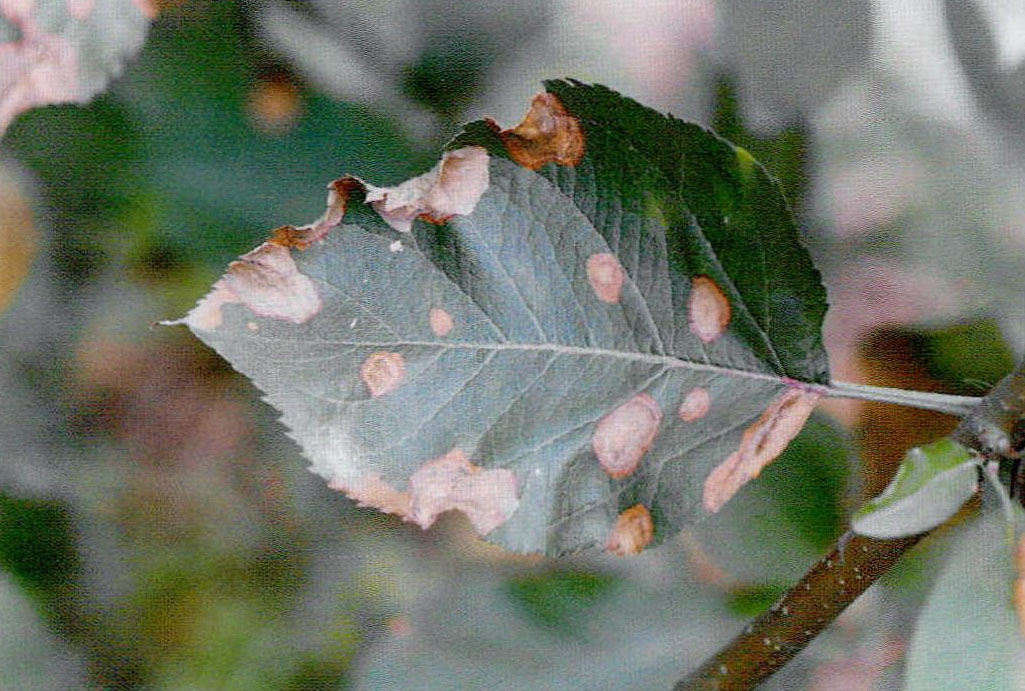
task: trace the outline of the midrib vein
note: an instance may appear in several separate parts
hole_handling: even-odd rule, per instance
[[[676,357],[597,348],[545,343],[531,344],[521,344],[496,342],[486,343],[458,341],[442,343],[430,341],[397,340],[385,341],[307,340],[303,343],[330,346],[341,346],[383,348],[417,347],[450,350],[497,352],[537,352],[558,355],[594,358],[601,357],[660,366],[669,369],[684,369],[763,381],[783,381],[779,375],[736,369],[705,363],[684,360]],[[278,341],[273,339],[247,334],[247,340]]]

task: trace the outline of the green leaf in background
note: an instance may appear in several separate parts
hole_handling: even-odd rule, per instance
[[[930,530],[950,518],[977,489],[978,465],[974,457],[965,447],[948,437],[930,444],[909,450],[893,479],[882,494],[869,502],[852,517],[851,525],[854,532],[875,538],[884,539],[914,535]]]
[[[713,591],[677,574],[654,583],[616,578],[600,572],[555,570],[503,579],[493,574],[469,573],[446,585],[396,626],[392,635],[377,642],[356,672],[354,688],[363,691],[414,689],[429,691],[501,689],[505,691],[556,691],[569,688],[634,690],[671,688],[681,669],[696,664],[715,649],[714,645],[743,623],[727,614]]]
[[[601,87],[552,81],[516,129],[501,131],[485,122],[471,125],[432,172],[393,188],[378,188],[348,177],[332,183],[327,213],[313,225],[278,229],[273,239],[239,259],[183,322],[265,392],[321,476],[352,497],[427,527],[443,512],[459,508],[487,538],[510,549],[559,554],[597,546],[621,554],[634,553],[721,507],[737,490],[777,456],[804,424],[828,375],[820,331],[826,296],[776,185],[749,155],[701,128],[665,117]]]
[[[17,114],[31,108],[48,104],[87,101],[104,89],[109,80],[120,73],[126,60],[137,52],[144,40],[150,20],[157,10],[149,0],[38,0],[34,2],[0,2],[0,108],[0,136]]]
[[[18,587],[14,579],[0,570],[0,616],[5,624],[0,629],[0,679],[5,690],[61,691],[73,688],[87,688],[84,654],[48,631],[47,622],[40,618],[31,601]]]
[[[996,506],[987,506],[985,513],[960,529],[949,547],[949,557],[917,622],[908,652],[904,687],[906,691],[932,691],[936,689],[984,689],[988,691],[1021,691],[1025,678],[1025,641],[1019,624],[1023,603],[1020,539],[1024,523],[1019,509],[1015,510],[1014,526],[1008,524],[1006,514]]]

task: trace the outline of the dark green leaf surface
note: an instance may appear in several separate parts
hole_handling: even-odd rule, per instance
[[[548,85],[583,126],[587,153],[578,164],[530,170],[507,160],[500,138],[485,125],[471,125],[452,148],[479,145],[490,151],[487,189],[469,214],[453,216],[440,226],[415,220],[411,236],[395,232],[357,193],[350,198],[342,223],[308,249],[290,251],[270,244],[245,257],[186,323],[264,391],[321,475],[361,500],[428,526],[438,510],[461,508],[489,538],[511,549],[558,554],[608,544],[619,515],[640,503],[650,515],[656,542],[718,507],[709,501],[708,475],[729,458],[738,458],[743,434],[784,444],[801,426],[815,395],[794,380],[816,384],[828,380],[820,333],[825,295],[773,181],[749,156],[706,131],[657,114],[602,88],[560,82]],[[699,289],[719,293],[712,306],[729,304],[729,327],[709,335],[689,318]],[[651,539],[651,527],[617,532],[622,552],[636,551]],[[596,259],[623,283],[609,294],[592,275]],[[249,282],[242,300],[228,288],[256,267],[258,282]],[[759,468],[744,466],[734,478],[738,487]]]

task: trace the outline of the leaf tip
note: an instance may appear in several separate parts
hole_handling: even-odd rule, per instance
[[[206,295],[182,318],[177,320],[162,322],[162,324],[169,325],[185,324],[190,328],[195,330],[210,331],[217,329],[223,322],[222,306],[226,304],[242,302],[239,298],[228,286],[223,278],[215,283],[210,292]]]

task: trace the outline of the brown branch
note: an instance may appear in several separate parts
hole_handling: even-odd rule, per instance
[[[838,542],[838,547],[820,561],[767,612],[752,622],[734,639],[693,673],[676,684],[673,691],[748,691],[782,668],[842,613],[844,609],[894,565],[923,535],[887,540],[873,539],[848,532]],[[951,437],[991,461],[1019,460],[1025,450],[1025,367],[1024,363],[1016,372],[1005,377],[961,422]]]
[[[873,539],[848,532],[838,542],[839,547],[820,561],[768,611],[753,621],[732,641],[690,675],[676,684],[673,691],[744,691],[753,688],[780,669],[802,650],[854,600],[892,567],[901,556],[920,540],[922,535],[890,540]]]

